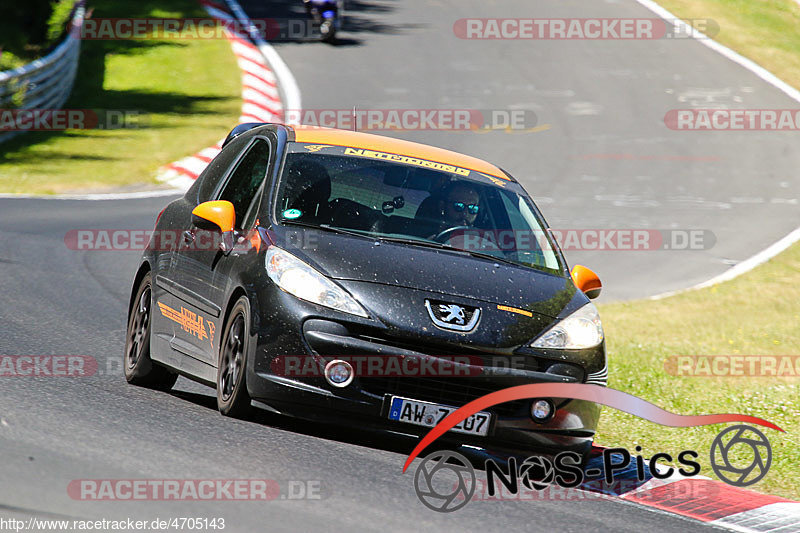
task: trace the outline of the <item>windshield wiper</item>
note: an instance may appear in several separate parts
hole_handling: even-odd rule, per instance
[[[508,264],[516,266],[527,266],[512,260],[491,255],[491,254],[469,250],[463,250],[456,248],[453,249],[464,251],[475,257],[477,257]]]
[[[505,258],[500,258],[487,253],[464,249],[441,243],[434,241],[388,237],[375,237],[381,240],[398,243],[416,245],[450,251],[465,253],[472,256],[513,265],[516,266],[524,266],[524,265]]]
[[[526,266],[511,260],[497,257],[486,253],[454,247],[454,246],[438,242],[418,239],[392,237],[361,233],[327,225],[319,225],[293,220],[281,220],[280,223],[286,225],[290,225],[312,229],[316,229],[374,240],[390,242],[401,244],[407,244],[467,254],[476,257],[517,266]]]
[[[406,238],[382,236],[377,236],[374,238],[385,241],[402,244],[410,244],[439,249],[458,250],[458,249],[450,245],[448,245],[434,241]]]
[[[327,225],[320,225],[292,220],[280,220],[280,224],[285,225],[289,225],[325,231],[371,239],[374,238],[369,235]]]

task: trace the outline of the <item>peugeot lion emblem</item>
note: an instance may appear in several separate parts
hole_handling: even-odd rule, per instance
[[[425,300],[425,305],[431,319],[436,326],[445,329],[463,332],[471,332],[476,326],[480,317],[480,308],[476,308],[439,301],[433,300]]]

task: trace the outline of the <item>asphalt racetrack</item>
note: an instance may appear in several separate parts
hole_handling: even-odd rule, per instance
[[[98,372],[89,378],[4,378],[0,398],[0,510],[6,516],[87,518],[224,517],[227,531],[513,531],[549,528],[561,531],[708,531],[707,525],[620,501],[476,502],[453,514],[434,513],[423,507],[414,495],[412,473],[401,474],[402,465],[416,440],[294,421],[261,411],[248,422],[224,418],[216,411],[213,390],[181,378],[171,394],[126,385],[121,368],[128,296],[140,252],[74,251],[65,247],[64,236],[69,229],[151,229],[158,212],[171,197],[117,201],[0,199],[0,353],[11,355],[89,355],[98,361]],[[444,2],[348,1],[346,22],[339,47],[309,42],[275,44],[297,78],[305,108],[410,108],[531,109],[548,128],[534,133],[484,133],[409,132],[396,135],[483,157],[504,167],[532,193],[551,225],[558,228],[707,229],[717,237],[713,247],[701,251],[567,252],[568,261],[593,267],[604,281],[604,299],[637,298],[686,287],[710,278],[768,246],[798,226],[799,159],[788,132],[671,132],[662,121],[667,110],[720,104],[762,109],[794,107],[797,103],[752,74],[695,41],[465,41],[453,36],[453,21],[463,17],[652,17],[651,13],[632,0],[612,2],[457,1]],[[269,502],[92,502],[73,498],[66,488],[76,479],[245,479],[300,480],[319,488],[320,499],[277,498]],[[243,2],[251,17],[283,16],[290,9],[302,10],[298,2],[266,9],[266,2]]]

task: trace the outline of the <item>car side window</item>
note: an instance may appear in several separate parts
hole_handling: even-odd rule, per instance
[[[188,192],[187,197],[192,198],[196,198],[198,204],[211,200],[215,190],[216,190],[221,178],[225,175],[227,170],[248,143],[248,139],[239,137],[233,140],[208,164],[206,168],[200,175]]]
[[[235,212],[237,229],[242,229],[246,221],[246,215],[248,211],[252,212],[251,205],[258,202],[260,196],[258,192],[266,177],[270,155],[270,143],[263,139],[256,139],[247,152],[240,160],[218,197],[219,200],[227,200],[233,204]]]
[[[257,191],[247,210],[247,211],[240,225],[242,230],[246,231],[253,228],[264,196],[264,185],[263,182],[261,186]]]

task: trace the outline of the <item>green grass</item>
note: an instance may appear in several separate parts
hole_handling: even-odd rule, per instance
[[[658,0],[660,4],[678,17],[684,19],[713,19],[719,26],[719,33],[715,35],[714,39],[754,61],[794,87],[800,87],[800,6],[793,0]]]
[[[773,464],[768,475],[751,489],[800,500],[800,378],[691,377],[670,375],[665,369],[664,361],[672,355],[800,355],[800,244],[796,244],[783,254],[744,276],[711,288],[682,294],[662,300],[612,304],[601,307],[607,338],[610,363],[610,386],[644,398],[668,410],[682,414],[737,413],[759,416],[785,429],[787,433],[765,430],[773,446]],[[720,26],[717,40],[758,63],[796,87],[800,87],[800,9],[793,0],[660,0],[661,4],[682,19],[714,19]],[[682,429],[663,427],[607,408],[602,415],[597,442],[603,445],[642,446],[644,455],[662,451],[674,455],[685,449],[693,449],[701,453],[702,474],[715,477],[709,466],[708,453],[713,439],[724,425]],[[745,453],[737,459],[748,461]]]
[[[72,95],[65,107],[71,109],[124,110],[141,113],[137,129],[95,130],[76,130],[27,133],[0,145],[0,192],[47,194],[79,190],[101,190],[138,184],[153,184],[156,171],[159,167],[217,142],[236,124],[240,109],[240,73],[228,41],[224,39],[151,39],[147,40],[87,40],[83,41],[78,75]],[[207,17],[194,0],[93,0],[94,18]]]
[[[751,489],[796,499],[800,498],[800,451],[800,379],[768,377],[692,377],[671,375],[665,368],[665,359],[677,355],[800,355],[800,243],[751,272],[731,281],[706,289],[684,293],[663,300],[608,304],[600,307],[607,338],[611,387],[633,394],[679,414],[737,413],[761,417],[783,428],[787,433],[764,429],[773,446],[773,464],[768,475]],[[642,446],[644,455],[663,451],[674,455],[685,449],[693,449],[701,454],[704,475],[715,477],[709,468],[708,453],[714,437],[726,424],[687,429],[663,427],[612,409],[604,409],[596,442],[603,445]]]

